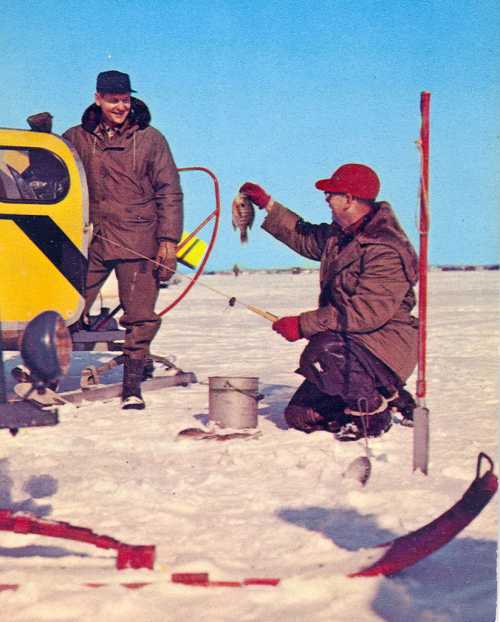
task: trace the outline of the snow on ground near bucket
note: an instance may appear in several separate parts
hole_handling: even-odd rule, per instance
[[[214,621],[457,622],[492,622],[496,615],[496,499],[461,535],[441,550],[394,578],[346,579],[343,575],[364,550],[421,526],[457,502],[474,476],[478,451],[496,455],[496,395],[498,288],[497,272],[434,272],[430,273],[428,368],[428,404],[431,414],[431,457],[429,477],[412,471],[412,430],[396,424],[383,438],[371,440],[373,475],[365,488],[341,477],[348,464],[363,453],[362,443],[340,444],[325,432],[308,435],[287,428],[281,412],[301,379],[294,372],[304,342],[288,343],[272,331],[270,323],[239,306],[229,309],[225,300],[200,285],[165,319],[153,349],[160,354],[175,354],[178,366],[196,373],[199,383],[148,394],[145,413],[121,412],[118,400],[78,408],[64,406],[58,427],[22,430],[15,438],[4,432],[0,462],[0,506],[34,512],[39,516],[73,522],[133,544],[157,544],[158,571],[116,572],[110,552],[85,545],[29,535],[0,534],[0,582],[22,584],[18,591],[0,592],[3,619],[14,621],[128,621],[161,622],[186,619]],[[259,405],[260,439],[222,443],[175,441],[178,430],[206,422],[208,409],[208,376],[258,376],[264,398]],[[204,283],[279,315],[315,308],[318,274],[260,274],[204,276]],[[283,578],[279,587],[212,588],[190,587],[169,583],[170,572],[208,571],[213,580],[271,577]],[[76,353],[63,388],[75,388],[81,368],[110,358],[105,353]],[[131,592],[115,583],[138,578],[154,579],[157,583]],[[103,579],[115,584],[101,589],[80,588],[79,583]],[[6,368],[20,361],[12,352]],[[108,381],[119,380],[119,371],[113,371]]]

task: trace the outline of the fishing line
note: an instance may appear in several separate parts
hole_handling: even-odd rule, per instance
[[[210,286],[198,280],[198,284],[215,293],[227,299],[230,307],[234,307],[236,303],[240,304],[250,311],[268,320],[273,322],[278,319],[278,316],[254,306],[227,294],[224,292],[212,286]],[[95,236],[111,244],[129,252],[153,264],[159,268],[168,270],[173,273],[176,273],[176,270],[167,267],[159,262],[123,245],[116,242],[98,233],[94,233]],[[195,281],[195,279],[185,274],[178,274],[179,277],[188,279],[190,281]]]

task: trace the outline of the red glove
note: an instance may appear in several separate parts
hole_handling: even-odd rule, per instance
[[[265,190],[258,185],[250,182],[246,182],[240,187],[239,192],[247,196],[250,201],[255,204],[260,208],[265,208],[271,199],[271,196],[266,193]]]
[[[291,342],[301,339],[303,336],[300,327],[299,316],[286,316],[288,317],[283,317],[275,321],[272,325],[272,329],[277,332],[281,335],[286,339]]]

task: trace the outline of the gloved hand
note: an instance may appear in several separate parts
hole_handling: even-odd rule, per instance
[[[161,240],[158,249],[155,261],[161,264],[157,269],[158,278],[160,282],[166,282],[170,280],[176,271],[177,265],[176,253],[177,249],[177,245],[173,242],[169,240]]]
[[[281,335],[286,339],[291,342],[301,339],[303,336],[300,327],[299,316],[287,316],[279,319],[275,321],[272,325],[272,329],[277,332]]]
[[[261,209],[265,208],[271,199],[271,196],[266,193],[265,190],[258,185],[250,182],[246,182],[240,187],[239,192],[247,196],[250,201],[256,205]]]

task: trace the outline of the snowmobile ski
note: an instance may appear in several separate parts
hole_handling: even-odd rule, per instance
[[[83,389],[79,389],[58,393],[48,388],[40,392],[29,382],[20,382],[15,385],[14,391],[18,397],[28,400],[43,406],[52,406],[70,403],[76,406],[83,406],[90,402],[108,400],[120,397],[122,392],[122,383],[103,384],[93,385]],[[174,386],[186,386],[197,381],[195,374],[191,372],[183,372],[173,375],[153,377],[141,383],[141,390],[145,392],[163,389]]]

